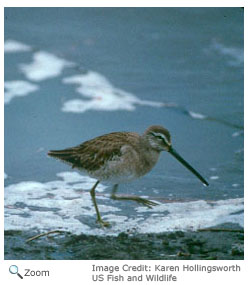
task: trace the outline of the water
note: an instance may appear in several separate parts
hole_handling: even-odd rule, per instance
[[[77,234],[112,235],[135,228],[138,233],[183,230],[194,230],[227,222],[243,226],[243,220],[243,55],[243,10],[238,8],[57,8],[5,8],[5,216],[5,230],[52,230],[57,227]],[[158,124],[170,129],[174,148],[209,181],[210,186],[206,188],[186,169],[167,153],[162,153],[158,164],[148,175],[130,184],[122,184],[118,192],[149,197],[162,204],[150,210],[130,202],[113,201],[109,199],[110,185],[102,185],[97,197],[103,216],[113,224],[109,231],[96,227],[95,215],[88,191],[95,182],[67,166],[46,156],[47,151],[76,145],[85,140],[113,131],[132,131],[143,132],[149,125]],[[164,203],[168,199],[175,203]]]

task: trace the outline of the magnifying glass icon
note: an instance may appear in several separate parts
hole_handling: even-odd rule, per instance
[[[18,272],[18,267],[15,265],[11,265],[9,268],[9,272],[12,274],[17,274],[22,280],[23,278]]]

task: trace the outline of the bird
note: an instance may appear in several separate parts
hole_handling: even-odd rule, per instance
[[[103,220],[99,211],[95,195],[95,191],[99,182],[109,182],[113,185],[112,192],[110,197],[115,200],[131,200],[150,208],[158,204],[154,202],[137,196],[121,196],[116,194],[119,184],[129,182],[145,175],[155,166],[159,158],[161,152],[165,151],[169,153],[173,156],[197,177],[205,186],[209,185],[207,181],[186,161],[182,158],[172,146],[170,132],[164,127],[158,125],[154,125],[147,128],[143,134],[139,134],[135,132],[114,132],[102,135],[82,143],[76,146],[60,150],[50,150],[47,155],[60,160],[85,173],[89,176],[97,180],[90,191],[92,201],[96,211],[97,221],[101,226],[106,227],[110,226],[109,222]]]

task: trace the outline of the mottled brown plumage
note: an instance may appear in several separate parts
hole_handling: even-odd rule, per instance
[[[62,150],[52,150],[47,154],[59,159],[72,165],[73,169],[75,167],[89,172],[93,172],[98,170],[107,162],[112,160],[116,157],[121,157],[121,149],[123,145],[129,145],[134,147],[138,140],[138,136],[134,133],[122,132],[116,132],[100,136],[85,142],[77,146],[69,148]]]
[[[197,176],[203,183],[207,184],[203,177],[197,172],[184,160],[178,155],[172,147],[170,134],[168,130],[160,126],[150,126],[142,135],[132,132],[116,132],[100,136],[85,142],[77,146],[61,150],[52,150],[47,154],[70,164],[73,168],[77,168],[85,172],[90,176],[98,180],[91,190],[91,194],[97,215],[97,221],[105,226],[109,224],[102,220],[95,199],[95,189],[100,181],[108,181],[113,183],[114,187],[112,193],[111,198],[121,200],[133,200],[146,206],[150,207],[157,204],[153,202],[139,197],[128,196],[124,197],[116,196],[117,187],[119,183],[130,181],[144,175],[151,170],[156,163],[159,157],[160,151],[168,151]]]
[[[132,180],[145,174],[154,166],[158,159],[160,150],[152,147],[148,139],[150,135],[149,128],[142,137],[139,134],[131,132],[116,132],[97,137],[91,140],[85,142],[75,147],[69,148],[62,150],[53,150],[48,153],[48,155],[61,160],[72,165],[73,168],[77,168],[85,172],[90,176],[102,181],[114,181],[118,183]],[[168,137],[170,136],[167,130],[163,129]],[[157,131],[161,132],[161,128]]]

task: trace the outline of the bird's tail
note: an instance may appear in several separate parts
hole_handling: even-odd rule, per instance
[[[64,162],[68,163],[73,166],[77,163],[75,155],[73,155],[73,150],[71,149],[65,149],[63,150],[50,150],[47,154],[52,157],[63,161]]]

